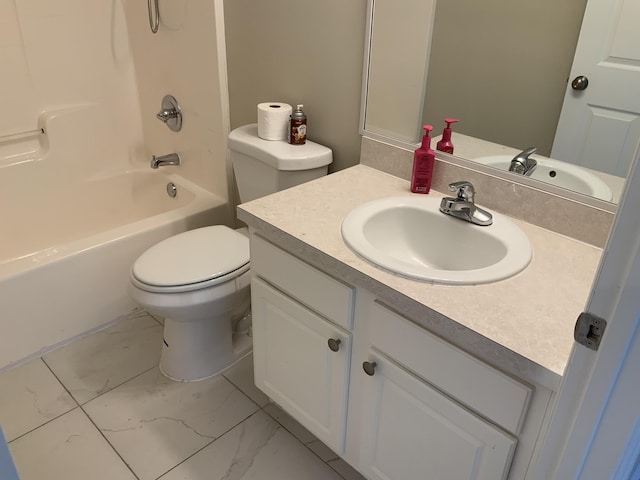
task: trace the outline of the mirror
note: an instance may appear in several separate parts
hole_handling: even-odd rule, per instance
[[[423,124],[434,125],[432,149],[444,127],[445,116],[461,119],[453,127],[454,155],[506,171],[510,160],[517,153],[530,147],[537,147],[539,170],[531,178],[607,201],[615,202],[624,184],[624,178],[606,171],[606,166],[591,165],[589,169],[550,158],[587,0],[527,2],[523,0],[446,0],[375,0],[370,1],[369,57],[364,90],[363,134],[413,149],[420,138]]]

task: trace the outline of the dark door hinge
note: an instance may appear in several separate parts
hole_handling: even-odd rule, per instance
[[[597,351],[599,347],[607,324],[606,320],[588,312],[582,312],[577,319],[574,330],[574,338],[576,342],[593,350]]]

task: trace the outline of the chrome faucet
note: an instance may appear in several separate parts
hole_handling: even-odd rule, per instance
[[[440,211],[445,214],[470,222],[477,225],[486,226],[491,225],[493,221],[492,216],[490,213],[476,206],[474,201],[475,193],[473,185],[467,181],[452,182],[448,187],[451,192],[456,192],[456,197],[445,197],[441,200]]]
[[[537,163],[535,159],[530,158],[530,155],[536,153],[537,149],[536,147],[532,147],[523,151],[518,154],[511,160],[509,170],[511,172],[526,176],[531,176],[531,175],[537,167]]]
[[[171,153],[166,155],[158,156],[153,155],[150,165],[152,169],[156,169],[161,166],[172,165],[180,165],[180,156],[176,153]]]

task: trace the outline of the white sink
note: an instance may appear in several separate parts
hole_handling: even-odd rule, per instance
[[[523,232],[506,217],[493,213],[493,224],[489,226],[479,226],[444,214],[439,211],[441,197],[405,196],[385,198],[364,204],[351,211],[343,221],[341,231],[344,241],[355,253],[376,266],[408,278],[442,284],[472,285],[499,281],[517,274],[529,264],[532,254],[530,242]]]
[[[534,155],[530,157],[537,161],[537,166],[530,178],[534,179],[607,201],[612,201],[612,192],[608,185],[600,178],[586,170],[576,165],[544,157]],[[476,157],[473,160],[479,163],[508,171],[513,156],[505,155],[493,155],[489,156]]]

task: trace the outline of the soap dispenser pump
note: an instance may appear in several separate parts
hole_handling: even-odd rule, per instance
[[[446,126],[443,131],[442,138],[436,145],[437,150],[452,154],[454,150],[453,142],[452,144],[451,140],[452,131],[451,128],[451,124],[456,123],[460,120],[452,118],[446,118],[445,120]]]
[[[431,140],[430,133],[433,127],[429,124],[422,127],[425,131],[422,141],[421,146],[415,150],[411,183],[411,191],[414,193],[428,194],[430,190],[432,179],[433,169],[435,161],[435,153],[430,147]]]

